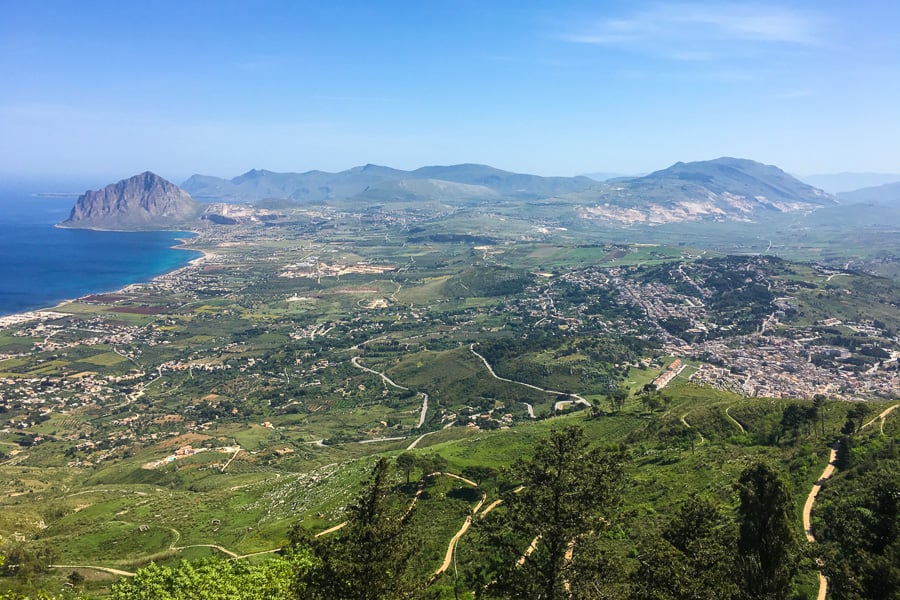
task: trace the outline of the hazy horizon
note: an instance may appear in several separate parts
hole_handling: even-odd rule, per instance
[[[257,167],[275,171],[342,170],[370,162],[406,170],[436,164],[480,163],[515,172],[565,176],[596,172],[647,173],[676,163],[732,156],[777,165],[789,173],[900,172],[895,143],[900,131],[894,108],[900,103],[900,7],[884,4],[799,1],[791,3],[647,2],[479,3],[462,0],[448,4],[394,3],[240,3],[160,2],[152,5],[106,2],[77,5],[61,2],[8,4],[0,29],[0,71],[6,84],[0,107],[0,177],[113,181],[149,169],[177,182],[196,172],[229,178]]]

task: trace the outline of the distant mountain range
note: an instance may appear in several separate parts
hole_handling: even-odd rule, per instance
[[[889,183],[900,182],[900,174],[894,173],[864,173],[844,172],[842,173],[811,175],[798,178],[804,182],[833,194],[849,192],[865,188],[884,185]]]
[[[845,204],[887,204],[895,206],[900,206],[900,182],[875,186],[838,194],[838,199]]]
[[[313,171],[302,173],[279,173],[255,169],[232,179],[195,175],[184,182],[181,186],[195,197],[237,202],[256,201],[269,198],[285,198],[300,202],[325,202],[358,198],[370,202],[406,200],[452,200],[462,196],[468,198],[490,198],[499,195],[511,198],[540,198],[587,189],[596,182],[587,177],[545,177],[507,172],[484,165],[468,164],[449,166],[430,166],[411,171],[404,171],[370,164],[336,173]]]
[[[410,172],[369,164],[337,173],[314,171],[303,173],[280,173],[254,169],[232,180],[195,174],[183,183],[183,190],[152,173],[145,173],[81,196],[64,226],[129,229],[173,227],[196,219],[204,211],[190,196],[229,203],[277,200],[297,204],[329,204],[352,208],[437,204],[449,207],[485,207],[503,205],[507,210],[564,223],[576,221],[603,221],[615,226],[641,224],[650,225],[699,220],[754,220],[778,214],[813,210],[838,203],[833,196],[803,183],[778,168],[744,159],[722,158],[709,161],[680,163],[642,177],[615,178],[602,183],[587,177],[546,177],[514,173],[476,164],[423,167]]]
[[[64,227],[109,229],[118,230],[153,229],[181,226],[196,219],[202,213],[202,207],[183,190],[174,184],[151,172],[145,172],[95,191],[87,191],[77,199],[68,219],[59,225]]]

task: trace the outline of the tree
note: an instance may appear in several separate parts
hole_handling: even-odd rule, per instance
[[[615,411],[620,411],[623,407],[627,399],[628,395],[627,391],[622,389],[618,389],[609,395],[609,399],[612,407]]]
[[[639,555],[640,566],[633,576],[633,586],[632,597],[636,600],[716,600],[733,596],[736,590],[732,575],[732,560],[735,535],[725,515],[709,500],[693,498],[685,503],[664,530],[662,535]]]
[[[814,404],[807,407],[805,413],[805,417],[807,429],[807,435],[809,435],[810,430],[810,426],[812,426],[812,431],[815,436],[818,437],[817,427],[819,415],[819,407]]]
[[[864,463],[869,456],[863,458],[863,469],[855,467],[851,477],[839,477],[816,506],[821,525],[816,535],[821,543],[816,545],[823,569],[829,580],[829,597],[838,600],[894,600],[900,596],[900,474],[894,466],[896,456],[880,458],[881,465]],[[867,467],[872,469],[860,474]]]
[[[825,405],[827,399],[825,395],[821,394],[815,394],[813,398],[813,405],[815,408],[820,420],[821,430],[822,435],[825,436]]]
[[[858,433],[862,428],[869,411],[867,406],[862,402],[860,402],[855,404],[848,414],[848,419],[853,421],[856,427],[854,432]]]
[[[489,466],[474,465],[463,468],[462,472],[463,476],[473,479],[479,487],[484,480],[494,478],[497,474],[497,470]]]
[[[548,440],[537,444],[534,456],[528,460],[520,459],[509,470],[509,479],[521,482],[523,487],[505,492],[503,510],[496,510],[476,526],[481,534],[487,568],[483,575],[487,593],[503,597],[552,599],[597,597],[595,586],[604,578],[602,555],[594,548],[596,540],[607,526],[619,499],[623,473],[620,456],[603,454],[599,449],[590,449],[581,427],[570,425],[552,430]]]
[[[49,565],[54,564],[57,554],[55,548],[48,545],[30,546],[19,543],[5,547],[3,552],[4,560],[0,561],[0,575],[14,576],[22,581],[30,581],[37,575],[45,573],[49,570]]]
[[[405,474],[407,485],[410,481],[410,475],[416,464],[416,456],[406,452],[399,455],[396,460],[398,469]]]
[[[447,469],[448,463],[445,458],[437,454],[429,454],[417,458],[417,465],[422,469],[425,476],[443,472]]]
[[[382,458],[375,464],[371,481],[362,491],[354,504],[348,507],[348,524],[336,538],[303,538],[295,534],[292,541],[298,545],[309,545],[322,567],[302,573],[297,582],[297,590],[301,597],[317,600],[391,600],[411,597],[416,584],[408,568],[410,559],[418,548],[410,522],[413,511],[408,508],[405,498],[399,498],[391,493],[391,474],[388,459]]]
[[[737,485],[740,501],[737,509],[739,526],[738,549],[736,567],[741,591],[739,597],[749,600],[781,600],[788,597],[792,581],[798,569],[798,543],[793,525],[794,515],[794,504],[787,484],[778,473],[765,463],[759,462],[744,470]]]
[[[663,407],[665,401],[662,395],[656,392],[650,392],[641,394],[641,404],[651,413]],[[653,385],[652,383],[647,385]]]
[[[67,581],[71,584],[73,588],[77,588],[79,586],[85,581],[85,577],[78,571],[72,571],[67,577]]]
[[[792,403],[785,407],[782,413],[782,417],[780,422],[781,436],[789,432],[796,436],[801,426],[806,421],[806,413],[800,404]]]

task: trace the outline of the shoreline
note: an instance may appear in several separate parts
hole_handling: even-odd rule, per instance
[[[95,291],[75,297],[61,299],[52,305],[14,312],[9,314],[0,314],[0,331],[14,325],[42,318],[51,315],[69,315],[56,310],[60,307],[81,300],[90,296],[123,293],[127,293],[128,288],[148,284],[186,269],[196,267],[217,255],[208,250],[190,247],[188,242],[190,238],[175,237],[176,244],[168,247],[168,249],[195,252],[200,255],[189,260],[186,264],[153,276],[145,280],[129,283],[113,289]],[[155,230],[159,231],[170,231],[176,234],[189,233],[199,237],[200,232],[191,230]],[[141,231],[90,229],[94,231],[108,231],[142,233]],[[63,227],[58,223],[53,226],[65,229],[79,229]]]

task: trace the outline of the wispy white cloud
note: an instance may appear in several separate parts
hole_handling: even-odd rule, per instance
[[[570,31],[562,36],[565,40],[577,43],[621,47],[663,56],[676,60],[708,60],[725,55],[733,54],[749,45],[813,45],[819,42],[821,25],[816,15],[769,4],[727,4],[690,2],[673,4],[651,4],[622,17],[603,19]]]

